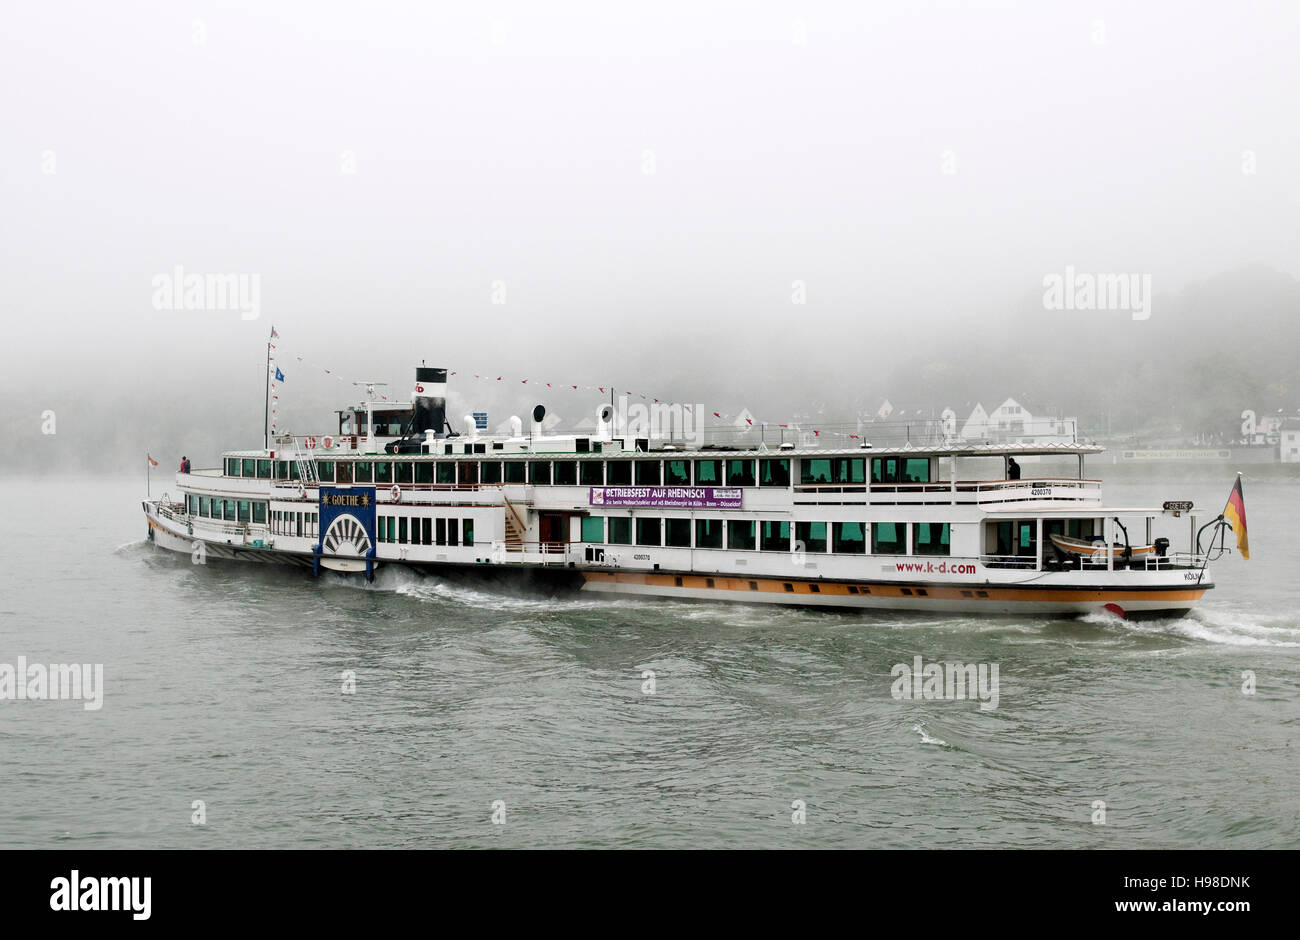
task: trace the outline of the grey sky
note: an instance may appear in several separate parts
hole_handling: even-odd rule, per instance
[[[407,381],[411,361],[573,380],[651,383],[669,362],[696,369],[711,361],[754,382],[793,356],[840,368],[894,335],[909,343],[977,325],[1042,292],[1043,275],[1064,270],[1150,273],[1158,296],[1240,265],[1256,263],[1300,275],[1296,166],[1300,166],[1296,4],[1125,4],[575,3],[373,4],[159,3],[10,5],[0,47],[0,294],[11,339],[3,356],[7,383],[48,375],[52,361],[73,362],[80,373],[171,395],[181,377],[218,388],[254,375],[272,321],[296,351],[359,376]],[[151,278],[180,264],[192,272],[259,274],[262,316],[152,309]],[[795,280],[806,282],[807,304],[790,303]],[[505,304],[492,303],[493,282],[505,282]]]

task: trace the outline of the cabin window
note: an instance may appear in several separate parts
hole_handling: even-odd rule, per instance
[[[477,462],[473,461],[461,461],[458,466],[458,483],[461,485],[476,485],[478,482],[478,474],[479,466]]]
[[[735,487],[751,487],[756,485],[755,472],[755,461],[751,459],[730,459],[726,461],[727,479],[727,485]]]
[[[631,519],[626,517],[609,517],[608,522],[608,542],[612,544],[631,544]]]
[[[913,553],[920,555],[950,555],[950,525],[946,523],[914,523],[912,533]]]
[[[238,513],[237,522],[248,522],[251,520],[250,501],[246,500],[238,500]]]
[[[760,459],[759,485],[763,486],[776,487],[787,487],[790,482],[790,462],[788,458],[781,458],[777,459]]]
[[[1093,520],[1089,519],[1072,519],[1068,521],[1066,534],[1071,537],[1083,539],[1090,539],[1094,537]]]
[[[434,465],[432,462],[422,461],[414,464],[414,471],[415,483],[420,484],[429,484],[433,483]]]
[[[256,463],[256,477],[263,479],[270,479],[272,474],[271,467],[272,463],[270,459],[258,459]]]
[[[224,463],[225,467],[224,471],[224,475],[234,477],[239,476],[239,466],[238,461],[232,458],[225,458]]]
[[[872,554],[906,554],[906,525],[902,523],[888,522],[882,522],[871,525]]]
[[[256,477],[256,459],[242,459],[242,476],[248,478],[252,478]]]
[[[287,467],[287,462],[282,460],[276,460],[274,466],[274,477],[277,479],[287,479],[288,472]]]
[[[722,485],[722,461],[711,459],[695,460],[695,486],[703,486],[716,487]]]
[[[874,457],[872,461],[872,474],[871,483],[876,484],[891,484],[899,481],[899,459],[895,457]]]
[[[236,521],[236,505],[234,500],[223,500],[224,510],[224,519],[230,521]]]
[[[665,545],[673,547],[691,547],[691,520],[687,518],[667,518],[665,522]]]
[[[857,522],[841,522],[832,524],[832,552],[837,553],[843,553],[864,554],[866,550],[865,531],[865,523]]]
[[[480,476],[480,481],[484,484],[500,484],[502,481],[502,465],[500,461],[486,461],[481,463]]]
[[[200,497],[199,502],[200,516],[205,517],[211,517],[211,501],[210,497]]]
[[[691,485],[690,466],[689,461],[682,459],[676,460],[665,460],[664,465],[664,484],[671,486],[687,486]]]
[[[576,461],[555,461],[553,467],[554,481],[555,485],[577,485],[577,465]]]
[[[659,461],[639,460],[635,462],[635,480],[637,486],[658,486],[661,482],[661,473]]]
[[[795,522],[796,548],[811,553],[824,553],[827,549],[827,522]]]
[[[408,521],[407,517],[403,516],[398,518],[398,542],[404,544],[408,542]]]
[[[439,461],[436,465],[435,482],[440,485],[451,485],[455,483],[455,478],[456,468],[454,462],[444,461]]]
[[[252,522],[258,524],[265,524],[267,520],[267,503],[258,501],[252,504]]]
[[[584,460],[579,463],[579,477],[581,485],[594,486],[602,486],[604,481],[604,467],[603,462],[596,460]]]
[[[551,482],[551,465],[549,461],[533,461],[529,463],[529,482],[533,485],[549,485]]]
[[[604,533],[605,521],[604,517],[591,516],[582,518],[581,529],[581,537],[583,542],[589,542],[600,543],[605,541]]]
[[[334,481],[335,471],[335,466],[333,461],[322,461],[317,463],[317,475],[320,482],[330,483]]]
[[[504,463],[504,482],[507,484],[521,484],[526,482],[526,464],[520,461],[509,461]]]
[[[338,462],[335,467],[336,483],[342,485],[347,485],[352,483],[352,464],[349,460],[348,462]]]
[[[354,481],[357,483],[372,483],[374,480],[374,470],[373,463],[369,461],[356,461],[354,467]]]
[[[719,519],[697,519],[695,523],[695,544],[697,548],[708,548],[721,549],[723,545],[723,521]]]
[[[377,484],[391,484],[393,480],[392,462],[388,461],[376,461],[374,464],[374,482]]]
[[[832,463],[830,459],[823,458],[813,459],[804,458],[800,462],[801,469],[800,474],[800,482],[805,485],[830,483],[832,479]]]
[[[659,546],[662,542],[662,520],[658,518],[636,518],[636,545],[641,546]]]
[[[472,518],[464,518],[462,522],[463,544],[468,547],[474,546],[474,523]]]
[[[437,518],[435,524],[435,545],[443,546],[447,544],[446,522],[445,518]]]
[[[384,543],[388,541],[388,516],[379,516],[377,519],[377,538],[379,542]]]
[[[754,550],[756,546],[755,533],[755,522],[751,520],[728,520],[728,548],[734,550]]]
[[[299,464],[296,462],[290,462],[289,467],[289,479],[294,480],[298,480],[300,477],[300,473]]]
[[[395,482],[399,484],[409,484],[413,483],[413,468],[410,461],[394,462],[394,474]]]
[[[420,538],[420,544],[425,545],[432,545],[432,522],[431,518],[425,517],[419,520],[421,533]]]
[[[777,521],[767,520],[759,523],[760,533],[760,549],[766,551],[790,551],[790,525],[788,521]]]
[[[910,483],[925,483],[930,482],[930,460],[926,458],[907,458],[903,463],[903,477],[901,482]]]
[[[451,518],[447,520],[447,544],[454,546],[460,544],[459,527],[459,519]]]
[[[625,460],[607,461],[606,479],[609,486],[624,486],[631,485],[631,476],[632,470],[631,461]]]
[[[834,482],[841,484],[865,484],[865,458],[858,458],[840,457],[833,460]]]

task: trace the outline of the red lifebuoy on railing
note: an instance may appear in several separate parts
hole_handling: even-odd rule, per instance
[[[315,437],[307,437],[305,440],[305,444],[306,448],[310,450],[316,448],[317,442]]]
[[[332,449],[334,446],[334,439],[330,436],[325,436],[322,443],[325,449]]]
[[[399,486],[393,485],[390,490],[390,495],[392,502],[400,502],[401,500],[402,492]]]

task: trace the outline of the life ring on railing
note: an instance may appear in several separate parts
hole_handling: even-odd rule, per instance
[[[315,437],[307,437],[304,442],[307,449],[311,450],[316,448],[317,442]]]
[[[324,449],[332,449],[334,446],[334,439],[330,436],[325,436],[322,441]]]
[[[306,492],[306,488],[305,484],[300,480],[297,485],[297,489],[299,498],[305,498]]]
[[[401,500],[402,492],[399,486],[393,485],[390,490],[390,495],[392,502],[400,502]]]

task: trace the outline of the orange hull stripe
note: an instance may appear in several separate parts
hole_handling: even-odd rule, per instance
[[[1122,601],[1126,600],[1195,601],[1203,597],[1206,588],[1136,591],[1117,589],[1090,590],[1084,589],[1034,589],[987,586],[960,587],[881,584],[860,585],[835,582],[717,576],[595,572],[583,572],[587,582],[624,584],[671,588],[764,592],[796,595],[897,597],[924,597],[940,599],[1027,601]]]

